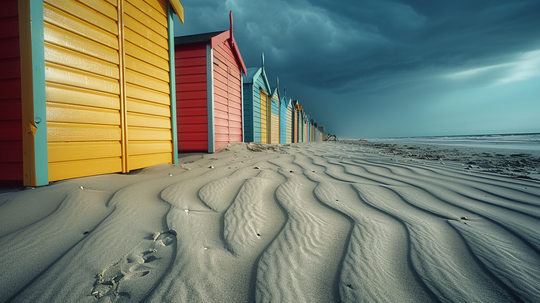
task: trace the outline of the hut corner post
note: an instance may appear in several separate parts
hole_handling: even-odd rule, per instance
[[[23,143],[23,185],[28,186],[40,186],[49,184],[48,171],[47,134],[45,88],[44,30],[43,11],[43,1],[19,0],[18,3],[21,68],[22,129]]]
[[[215,132],[214,107],[214,88],[213,65],[213,50],[209,43],[206,46],[207,84],[207,105],[208,137],[208,153],[215,153]]]
[[[168,16],[169,58],[169,83],[170,87],[171,113],[171,126],[172,138],[173,158],[172,160],[173,164],[178,164],[178,158],[177,121],[176,88],[175,63],[175,56],[174,33],[174,10],[170,2],[168,2]],[[183,15],[178,17],[183,20]]]

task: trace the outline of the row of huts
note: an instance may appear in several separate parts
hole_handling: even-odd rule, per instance
[[[214,152],[232,142],[292,143],[322,140],[323,127],[319,127],[297,101],[280,94],[279,84],[271,88],[263,64],[256,68],[246,68],[233,34],[233,19],[229,30],[174,38],[174,13],[184,22],[184,9],[178,0],[109,0],[99,1],[77,0],[4,0],[0,5],[0,64],[2,71],[0,75],[0,184],[45,185],[52,181],[107,173],[126,172],[158,164],[178,163],[178,152],[197,151]]]

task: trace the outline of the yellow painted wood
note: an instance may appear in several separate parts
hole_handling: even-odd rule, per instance
[[[155,128],[170,129],[171,126],[170,117],[161,117],[135,113],[128,113],[127,118],[127,122],[128,126],[146,127],[151,128]]]
[[[116,7],[117,3],[118,0],[104,0],[107,2],[115,7]]]
[[[118,19],[119,21],[117,25],[118,27],[118,36],[119,52],[121,56],[120,65],[119,63],[120,77],[119,81],[120,83],[120,93],[119,95],[120,99],[121,127],[121,134],[122,156],[122,173],[129,172],[128,163],[128,158],[127,151],[129,142],[127,138],[128,130],[127,124],[126,95],[125,66],[125,54],[124,21],[125,16],[124,11],[123,0],[117,0]]]
[[[50,142],[48,145],[48,152],[49,162],[57,162],[90,159],[108,158],[115,157],[120,158],[122,154],[120,141],[116,141],[114,142],[80,142],[76,144],[61,142]]]
[[[127,110],[128,112],[148,114],[150,115],[166,117],[170,117],[171,115],[170,107],[166,105],[159,104],[146,102],[138,100],[131,99],[127,99]]]
[[[156,55],[166,60],[170,59],[169,58],[169,53],[167,48],[165,48],[135,32],[128,27],[124,28],[124,34],[125,40],[130,42],[135,45],[147,50]]]
[[[171,164],[172,160],[171,153],[159,153],[161,154],[140,155],[136,155],[130,156],[130,160],[128,168],[131,170],[138,169],[155,165],[162,164]]]
[[[145,2],[141,0],[125,0],[129,3],[130,3],[135,7],[151,18],[155,21],[156,21],[164,27],[167,28],[168,24],[167,17],[165,16],[157,10],[152,6]]]
[[[141,60],[168,72],[169,68],[168,61],[160,57],[129,42],[125,42],[125,53],[133,57]]]
[[[126,56],[125,60],[125,64],[126,68],[137,71],[138,72],[162,81],[168,84],[169,80],[169,74],[168,72],[146,63],[130,56]]]
[[[49,43],[45,43],[45,61],[51,62],[66,66],[72,66],[82,70],[103,76],[110,77],[115,79],[119,79],[119,73],[118,66],[115,64],[109,63],[97,58],[86,55]]]
[[[81,105],[119,110],[120,107],[118,95],[102,93],[95,91],[74,87],[52,83],[48,83],[46,90],[46,99],[51,102]]]
[[[143,0],[155,9],[164,16],[167,16],[168,10],[168,1],[164,1],[160,0],[157,1],[153,0]]]
[[[271,143],[274,144],[279,144],[279,137],[280,133],[279,126],[279,116],[275,114],[272,114],[271,121],[272,119],[271,130]]]
[[[52,122],[47,124],[47,134],[49,142],[72,142],[79,141],[77,142],[100,141],[121,141],[121,130],[119,126],[111,126],[91,125],[67,123]]]
[[[158,34],[135,19],[127,15],[123,18],[126,29],[128,28],[158,45],[168,50],[168,42],[167,38],[162,36]]]
[[[169,86],[168,82],[165,82],[136,72],[132,70],[127,69],[125,74],[125,78],[126,82],[154,90],[159,91],[165,94],[169,93]]]
[[[118,172],[122,170],[122,165],[121,158],[114,158],[98,159],[77,161],[55,162],[49,163],[49,180],[52,181],[81,177]]]
[[[104,45],[83,37],[79,35],[63,29],[49,23],[44,23],[44,35],[45,41],[61,46],[68,49],[101,59],[117,65],[119,62],[119,57],[118,50]]]
[[[116,35],[118,32],[117,22],[86,6],[75,1],[57,0],[43,0],[44,2],[49,4],[58,8],[66,13],[74,16],[98,27],[106,30]]]
[[[173,148],[171,142],[167,141],[159,142],[151,141],[146,142],[134,142],[129,145],[128,151],[128,155],[141,155],[146,154],[167,153],[171,153]]]
[[[116,32],[113,34],[77,18],[47,4],[44,4],[44,21],[50,23],[74,33],[80,35],[104,45],[118,50],[118,40],[116,34]]]
[[[168,35],[167,28],[156,21],[150,18],[136,7],[126,1],[124,4],[124,12],[131,17],[147,27],[157,33],[164,38],[167,39]]]
[[[68,67],[52,63],[46,62],[46,67],[45,72],[47,81],[75,86],[78,87],[85,88],[108,93],[119,94],[119,85],[118,81],[108,77],[105,77]]]
[[[147,101],[156,103],[161,104],[168,105],[170,104],[169,95],[167,94],[159,93],[159,92],[129,84],[126,84],[126,96],[129,98]]]
[[[77,123],[84,124],[113,125],[120,125],[120,113],[118,110],[114,110],[76,105],[47,102],[47,122],[54,122]]]
[[[130,127],[128,134],[128,140],[133,141],[169,141],[172,139],[172,135],[170,129],[155,129],[135,127]]]
[[[111,19],[117,21],[118,19],[116,6],[116,2],[112,3],[107,3],[106,1],[100,0],[76,0],[95,10],[106,16]]]
[[[180,2],[181,1],[175,0],[170,0],[171,5],[173,8],[173,9],[179,18],[182,23],[184,23],[184,11],[183,7]]]

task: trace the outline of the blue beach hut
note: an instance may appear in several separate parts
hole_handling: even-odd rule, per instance
[[[266,108],[261,109],[261,107],[265,107],[271,90],[264,66],[264,54],[261,55],[261,67],[252,67],[247,69],[247,75],[244,76],[243,83],[244,113],[244,142],[267,142],[266,115]],[[261,129],[261,124],[264,124],[264,129]],[[261,111],[263,111],[263,116],[261,116]],[[262,132],[264,135],[260,136]]]
[[[280,143],[283,144],[287,144],[287,133],[288,125],[287,112],[288,104],[286,96],[281,97],[280,112]],[[290,135],[290,130],[289,133]]]

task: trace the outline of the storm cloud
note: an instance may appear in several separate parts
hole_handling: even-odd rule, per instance
[[[497,0],[453,1],[403,0],[392,1],[378,0],[309,0],[267,1],[247,0],[212,1],[208,0],[183,0],[187,22],[176,26],[175,35],[188,35],[225,29],[229,28],[228,11],[233,10],[235,37],[247,66],[259,66],[261,53],[265,53],[266,68],[273,84],[279,76],[281,85],[307,108],[320,124],[326,124],[328,130],[344,138],[459,134],[485,132],[540,132],[540,122],[533,122],[528,115],[533,111],[540,113],[540,89],[529,86],[520,88],[520,104],[515,104],[516,100],[507,100],[523,110],[520,121],[508,121],[507,129],[499,125],[491,129],[484,124],[479,128],[475,122],[468,128],[463,126],[463,115],[456,117],[445,117],[444,122],[431,121],[437,106],[459,112],[479,109],[470,104],[457,111],[458,102],[446,104],[453,94],[461,100],[469,97],[475,100],[486,98],[495,87],[503,85],[507,91],[520,82],[524,83],[540,79],[540,0],[510,1]],[[476,121],[489,121],[488,117],[475,117]],[[409,115],[401,118],[396,111]],[[454,127],[461,122],[461,128]]]

